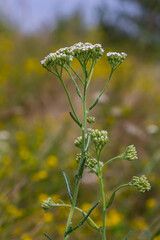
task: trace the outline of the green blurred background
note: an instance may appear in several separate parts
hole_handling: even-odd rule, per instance
[[[77,151],[73,143],[76,138],[81,133],[68,114],[70,110],[64,91],[59,81],[42,67],[40,62],[48,53],[53,52],[61,47],[69,46],[80,41],[82,42],[101,43],[106,52],[113,51],[119,52],[123,51],[128,54],[127,59],[115,72],[109,87],[93,113],[96,118],[95,128],[107,129],[110,141],[103,152],[102,159],[104,161],[124,151],[127,145],[134,144],[138,151],[139,160],[129,163],[121,160],[113,163],[106,169],[105,178],[106,197],[109,197],[113,189],[120,184],[126,183],[135,175],[146,174],[152,186],[152,190],[144,195],[130,189],[120,192],[108,214],[107,223],[108,239],[113,240],[123,239],[132,228],[131,239],[148,239],[145,229],[149,229],[154,240],[160,239],[160,190],[160,96],[160,4],[159,0],[145,0],[87,1],[68,1],[0,0],[0,7],[0,163],[0,240],[44,240],[43,232],[47,232],[57,240],[62,239],[64,228],[69,211],[65,209],[54,209],[52,213],[45,214],[40,206],[42,201],[51,196],[55,202],[60,198],[64,201],[68,202],[66,190],[61,171],[65,169],[69,176],[73,186],[77,165],[75,159]],[[86,171],[80,189],[78,203],[84,210],[88,210],[93,203],[98,200],[99,188],[96,177]],[[93,80],[88,93],[88,104],[92,102],[103,87],[110,72],[110,68],[105,53],[94,70]],[[84,239],[99,239],[98,234],[86,225],[71,235],[75,240]],[[82,111],[72,82],[66,74],[64,77],[77,111]],[[99,207],[93,214],[93,218],[100,224],[101,218],[101,211]],[[74,61],[74,66],[80,74],[80,66]],[[75,219],[76,223],[81,216],[76,214]]]

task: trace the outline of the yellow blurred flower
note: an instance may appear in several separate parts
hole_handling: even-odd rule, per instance
[[[7,166],[11,164],[11,159],[9,155],[5,155],[2,157],[2,161],[3,165],[6,165]]]
[[[84,203],[81,205],[81,209],[86,212],[87,212],[91,209],[92,205],[89,203]]]
[[[46,161],[46,167],[49,168],[55,168],[53,167],[57,166],[58,162],[58,160],[57,156],[53,155],[49,155]]]
[[[115,209],[111,209],[108,214],[107,216],[106,214],[106,227],[112,227],[117,225],[120,224],[123,219],[123,215],[120,213]]]
[[[133,227],[136,228],[141,231],[142,230],[146,229],[148,226],[147,222],[143,219],[145,218],[140,217],[136,217],[138,218],[135,218],[132,222]]]
[[[19,155],[22,160],[26,160],[30,157],[30,153],[28,149],[24,146],[22,147],[20,147],[19,150]]]
[[[21,240],[33,240],[30,236],[29,234],[24,234],[21,236]]]
[[[48,213],[44,213],[44,221],[47,222],[52,222],[54,220],[53,213],[52,215],[49,211]]]
[[[41,193],[38,197],[38,201],[41,203],[46,200],[49,196],[47,194],[43,193]]]
[[[154,198],[150,198],[146,200],[146,207],[149,208],[154,208],[156,204],[156,202]]]
[[[14,235],[19,235],[22,231],[23,230],[19,227],[18,227],[14,229],[13,232]]]
[[[51,197],[54,202],[57,202],[59,198],[60,199],[61,198],[60,195],[56,194],[52,195]]]
[[[17,208],[13,205],[10,204],[6,207],[6,211],[15,218],[17,218],[21,217],[23,213],[23,209],[19,209]]]
[[[44,170],[42,170],[36,173],[31,176],[32,181],[37,181],[45,179],[48,177],[48,173]]]
[[[160,235],[158,237],[157,235],[154,239],[153,237],[153,240],[160,240]]]
[[[41,64],[39,64],[39,61],[37,59],[33,58],[29,58],[29,60],[28,58],[24,66],[25,72],[30,73],[35,73],[39,75],[43,74],[44,72],[42,68],[41,69]]]
[[[65,226],[61,224],[60,223],[57,227],[57,231],[58,231],[60,235],[63,235],[65,231]]]

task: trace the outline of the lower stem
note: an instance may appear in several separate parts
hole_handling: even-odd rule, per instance
[[[99,175],[100,187],[102,199],[103,214],[103,218],[102,233],[102,239],[105,240],[106,240],[106,203],[104,189],[104,184],[103,179],[102,172],[100,169]]]
[[[77,179],[75,185],[75,189],[73,197],[73,201],[71,206],[70,211],[67,222],[65,230],[66,233],[69,229],[69,228],[72,218],[76,204],[76,202],[78,194],[79,189],[80,181],[81,180]],[[64,237],[64,240],[67,240],[69,236],[68,235]]]

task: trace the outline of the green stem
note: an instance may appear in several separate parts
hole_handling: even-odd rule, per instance
[[[69,71],[66,67],[65,70],[67,71],[74,83],[77,91],[78,93],[78,95],[83,102],[82,98],[82,95],[81,94],[78,86],[75,80],[70,71],[70,68]]]
[[[106,89],[111,79],[113,73],[115,69],[112,69],[108,80],[105,86],[97,98],[91,106],[90,106],[88,111],[90,111],[94,106],[95,108],[95,106],[98,102],[100,98]]]
[[[100,151],[97,155],[98,167],[98,176],[100,184],[100,188],[102,201],[102,205],[103,217],[102,234],[102,240],[106,240],[106,203],[104,189],[104,182],[102,174],[102,169],[99,162]]]
[[[93,226],[98,230],[99,228],[96,224],[91,217],[88,217],[88,219]],[[67,204],[55,204],[55,207],[67,207],[71,208],[71,205]],[[77,207],[75,207],[75,211],[76,210],[80,212],[86,216],[88,214],[85,212],[81,209]]]
[[[75,71],[72,67],[70,64],[69,66],[77,77],[84,86],[84,83],[82,79],[80,77]]]
[[[121,189],[125,187],[131,186],[131,184],[129,183],[125,184],[124,184],[120,186],[115,190],[114,191],[111,196],[106,207],[106,210],[111,206],[114,200],[116,192]]]
[[[95,65],[94,61],[91,66],[90,73],[89,71],[89,76],[87,86],[88,89],[89,83],[90,83],[93,72]]]
[[[58,76],[63,86],[65,91],[70,104],[72,110],[74,114],[76,119],[77,119],[78,122],[80,122],[76,113],[73,106],[69,93],[63,80],[61,76],[60,75],[59,73]]]
[[[115,157],[111,159],[110,159],[104,163],[102,168],[104,168],[106,165],[115,160],[121,158],[121,155],[119,155]]]
[[[79,173],[80,168],[82,164],[83,159],[85,154],[85,139],[86,123],[87,118],[86,103],[86,74],[85,76],[85,81],[83,97],[83,124],[81,130],[82,128],[82,148],[81,159],[79,163],[78,172]],[[74,191],[72,204],[68,218],[65,230],[65,232],[68,232],[69,228],[71,224],[72,217],[74,212],[74,210],[76,206],[77,199],[79,190],[80,180],[81,178],[77,175],[75,185],[75,189]],[[68,235],[64,237],[64,240],[67,240],[69,236]]]

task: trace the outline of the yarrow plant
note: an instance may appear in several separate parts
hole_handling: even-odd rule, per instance
[[[91,111],[97,104],[100,98],[105,91],[111,79],[112,75],[115,70],[126,58],[127,54],[123,52],[122,53],[110,52],[106,54],[111,67],[110,75],[104,87],[99,95],[92,104],[88,108],[86,103],[87,97],[87,92],[92,76],[94,68],[97,62],[102,56],[104,52],[101,44],[82,43],[81,42],[69,47],[62,48],[54,53],[51,53],[41,61],[42,66],[59,78],[64,88],[71,108],[70,115],[73,120],[81,130],[81,136],[77,137],[74,143],[80,150],[80,151],[75,158],[78,164],[77,173],[75,177],[75,185],[73,193],[68,176],[64,170],[62,172],[65,182],[70,202],[70,204],[58,203],[53,202],[51,198],[49,198],[42,203],[42,207],[46,213],[56,207],[66,207],[71,209],[67,220],[63,239],[66,240],[70,237],[71,233],[81,227],[85,222],[89,224],[92,229],[99,232],[102,240],[108,239],[106,232],[106,215],[116,196],[116,192],[123,188],[130,186],[134,187],[140,192],[150,191],[151,187],[145,175],[138,177],[134,176],[131,181],[116,188],[108,199],[106,199],[104,188],[104,184],[103,171],[105,166],[117,159],[123,159],[129,161],[137,160],[137,153],[134,145],[130,145],[126,148],[125,152],[104,162],[100,161],[100,155],[103,149],[108,142],[108,132],[104,130],[93,129],[95,118],[89,115]],[[80,182],[83,176],[84,168],[88,168],[90,173],[94,174],[98,177],[100,186],[100,201],[94,204],[87,213],[77,206],[77,199],[79,191]],[[63,73],[64,69],[68,73],[75,86],[78,95],[82,103],[83,111],[83,116],[82,120],[78,117],[63,78]],[[97,225],[90,216],[99,203],[102,205],[102,225],[97,227]],[[72,66],[72,62],[74,59],[78,60],[82,68],[83,78],[76,72]],[[82,218],[76,226],[72,223],[72,218],[75,211],[78,211],[82,213]],[[53,240],[47,233],[44,234],[48,239]],[[83,92],[80,91],[80,84],[83,88]],[[89,124],[89,128],[87,128],[87,123]]]

